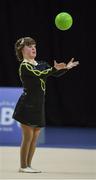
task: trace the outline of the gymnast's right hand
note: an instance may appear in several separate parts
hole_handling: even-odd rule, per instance
[[[57,70],[66,69],[66,63],[62,62],[63,63],[57,63],[55,59],[54,62],[54,66]]]

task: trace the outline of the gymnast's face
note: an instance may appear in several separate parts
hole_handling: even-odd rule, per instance
[[[27,46],[26,44],[22,50],[23,57],[27,59],[34,59],[36,56],[36,45],[35,44],[31,44]]]

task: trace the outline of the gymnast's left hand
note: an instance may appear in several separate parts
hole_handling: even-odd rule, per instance
[[[74,61],[74,58],[73,58],[66,64],[66,68],[69,69],[70,69],[78,65],[79,65],[79,61]]]

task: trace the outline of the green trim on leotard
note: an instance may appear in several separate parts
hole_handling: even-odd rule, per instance
[[[46,74],[44,75],[48,74],[49,71],[52,71],[52,67],[42,71],[38,70],[34,70],[32,66],[30,64],[23,62],[20,64],[19,71],[19,75],[21,79],[21,69],[24,64],[29,72],[30,70],[33,74],[34,72],[34,75],[38,76],[38,77],[43,74]],[[41,86],[42,90],[45,91],[45,86],[46,88],[44,80],[40,78]]]
[[[41,87],[44,92],[46,87],[44,80],[40,78],[41,83]]]

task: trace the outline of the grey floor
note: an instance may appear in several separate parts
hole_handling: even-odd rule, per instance
[[[42,170],[42,173],[38,174],[20,173],[18,172],[19,166],[19,154],[20,148],[18,147],[0,147],[0,179],[10,179],[14,180],[19,179],[25,179],[23,180],[32,179],[38,180],[40,179],[44,180],[53,179],[62,179],[66,180],[71,179],[73,180],[80,179],[84,180],[83,179],[89,180],[96,179],[96,149],[94,150],[80,149],[76,149],[52,148],[40,148],[38,147],[35,153],[33,161],[32,166],[37,169]]]

